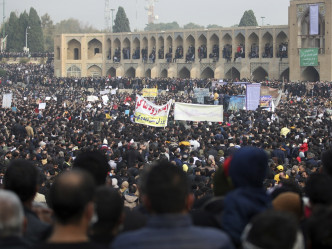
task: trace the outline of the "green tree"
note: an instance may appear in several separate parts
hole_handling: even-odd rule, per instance
[[[29,17],[29,25],[30,29],[28,31],[28,46],[31,52],[43,52],[44,50],[44,40],[42,28],[41,23],[41,21],[38,15],[36,10],[34,8],[30,8]]]
[[[115,20],[114,21],[113,31],[114,33],[125,32],[130,32],[130,27],[129,20],[126,15],[124,8],[120,6],[118,9]]]
[[[6,26],[6,32],[8,36],[7,39],[7,51],[22,51],[21,42],[21,37],[18,31],[19,29],[19,20],[15,12],[11,12],[10,15],[8,22]]]
[[[183,26],[185,27],[182,28],[187,29],[201,29],[205,27],[200,25],[190,22],[192,23],[189,23]]]
[[[208,24],[206,28],[208,29],[211,29],[222,28],[222,26],[215,24],[210,24],[209,25]]]
[[[172,22],[170,23],[165,23],[149,24],[147,25],[144,30],[147,31],[159,31],[172,30],[176,30],[181,28],[177,22]]]
[[[24,12],[20,14],[19,19],[19,30],[17,31],[20,37],[19,41],[20,45],[20,50],[21,50],[25,47],[25,43],[26,35],[25,37],[26,28],[29,27],[29,16],[27,12],[25,10]],[[29,30],[28,31],[29,33]]]
[[[49,15],[47,13],[42,16],[41,17],[41,24],[44,37],[44,45],[45,51],[50,52],[54,51],[54,40],[55,26]]]
[[[56,34],[71,33],[99,33],[100,31],[89,25],[83,25],[79,20],[72,18],[68,18],[70,19],[63,20],[56,24],[55,27],[55,32]]]
[[[239,26],[239,27],[246,26],[258,26],[257,20],[253,11],[254,10],[249,10],[245,11],[240,21]]]

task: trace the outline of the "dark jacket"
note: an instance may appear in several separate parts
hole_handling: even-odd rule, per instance
[[[221,231],[211,228],[193,227],[190,215],[174,214],[168,214],[166,215],[154,215],[150,217],[147,226],[136,231],[126,233],[119,235],[111,246],[114,249],[129,249],[133,248],[138,249],[150,248],[167,249],[171,248],[184,249],[199,249],[203,248],[218,249],[223,249],[234,248],[228,236]]]
[[[0,248],[3,249],[30,249],[31,247],[31,245],[22,238],[20,237],[14,236],[10,236],[12,237],[1,238],[0,241]]]
[[[254,216],[271,207],[271,198],[266,193],[263,188],[263,182],[266,176],[268,165],[268,159],[266,153],[261,149],[250,147],[244,147],[235,152],[230,165],[229,174],[236,189],[227,194],[224,203],[224,212],[222,216],[222,227],[232,239],[236,246],[239,246],[241,242],[241,235],[245,227]]]

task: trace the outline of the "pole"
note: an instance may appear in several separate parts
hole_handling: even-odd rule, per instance
[[[113,23],[114,19],[113,16],[114,18],[113,14],[115,9],[111,9],[112,15],[112,23],[111,27],[112,25],[111,30],[112,34],[113,32]]]
[[[27,31],[28,27],[26,27],[25,38],[25,46],[27,49]]]

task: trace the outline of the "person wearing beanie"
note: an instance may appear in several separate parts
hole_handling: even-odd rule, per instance
[[[266,177],[268,169],[268,161],[267,154],[261,149],[253,147],[243,147],[235,152],[231,160],[229,170],[229,174],[235,189],[226,195],[224,203],[224,212],[222,216],[222,228],[232,239],[236,246],[240,246],[241,242],[241,235],[245,227],[254,216],[270,208],[271,206],[271,199],[267,194],[263,188],[263,182]]]

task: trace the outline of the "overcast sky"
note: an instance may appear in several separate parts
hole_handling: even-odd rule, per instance
[[[238,24],[245,10],[252,9],[260,26],[262,22],[261,16],[265,17],[264,24],[277,25],[286,25],[288,22],[288,12],[289,0],[232,0],[228,1],[222,0],[159,0],[155,4],[155,15],[159,16],[158,22],[171,22],[176,21],[182,26],[187,23],[192,22],[205,26],[209,24],[217,24],[225,27],[229,27],[235,24]],[[35,8],[40,16],[46,13],[50,15],[53,21],[58,22],[64,19],[75,18],[98,29],[105,29],[104,12],[105,0],[6,0],[5,10],[7,18],[12,10],[19,13],[32,7]],[[144,7],[148,4],[146,0],[109,0],[111,9],[116,9],[120,6],[123,6],[130,21],[131,30],[138,29],[143,30],[147,21],[147,12]],[[0,16],[2,16],[2,6],[0,6],[1,12]],[[116,14],[115,10],[114,19]]]

